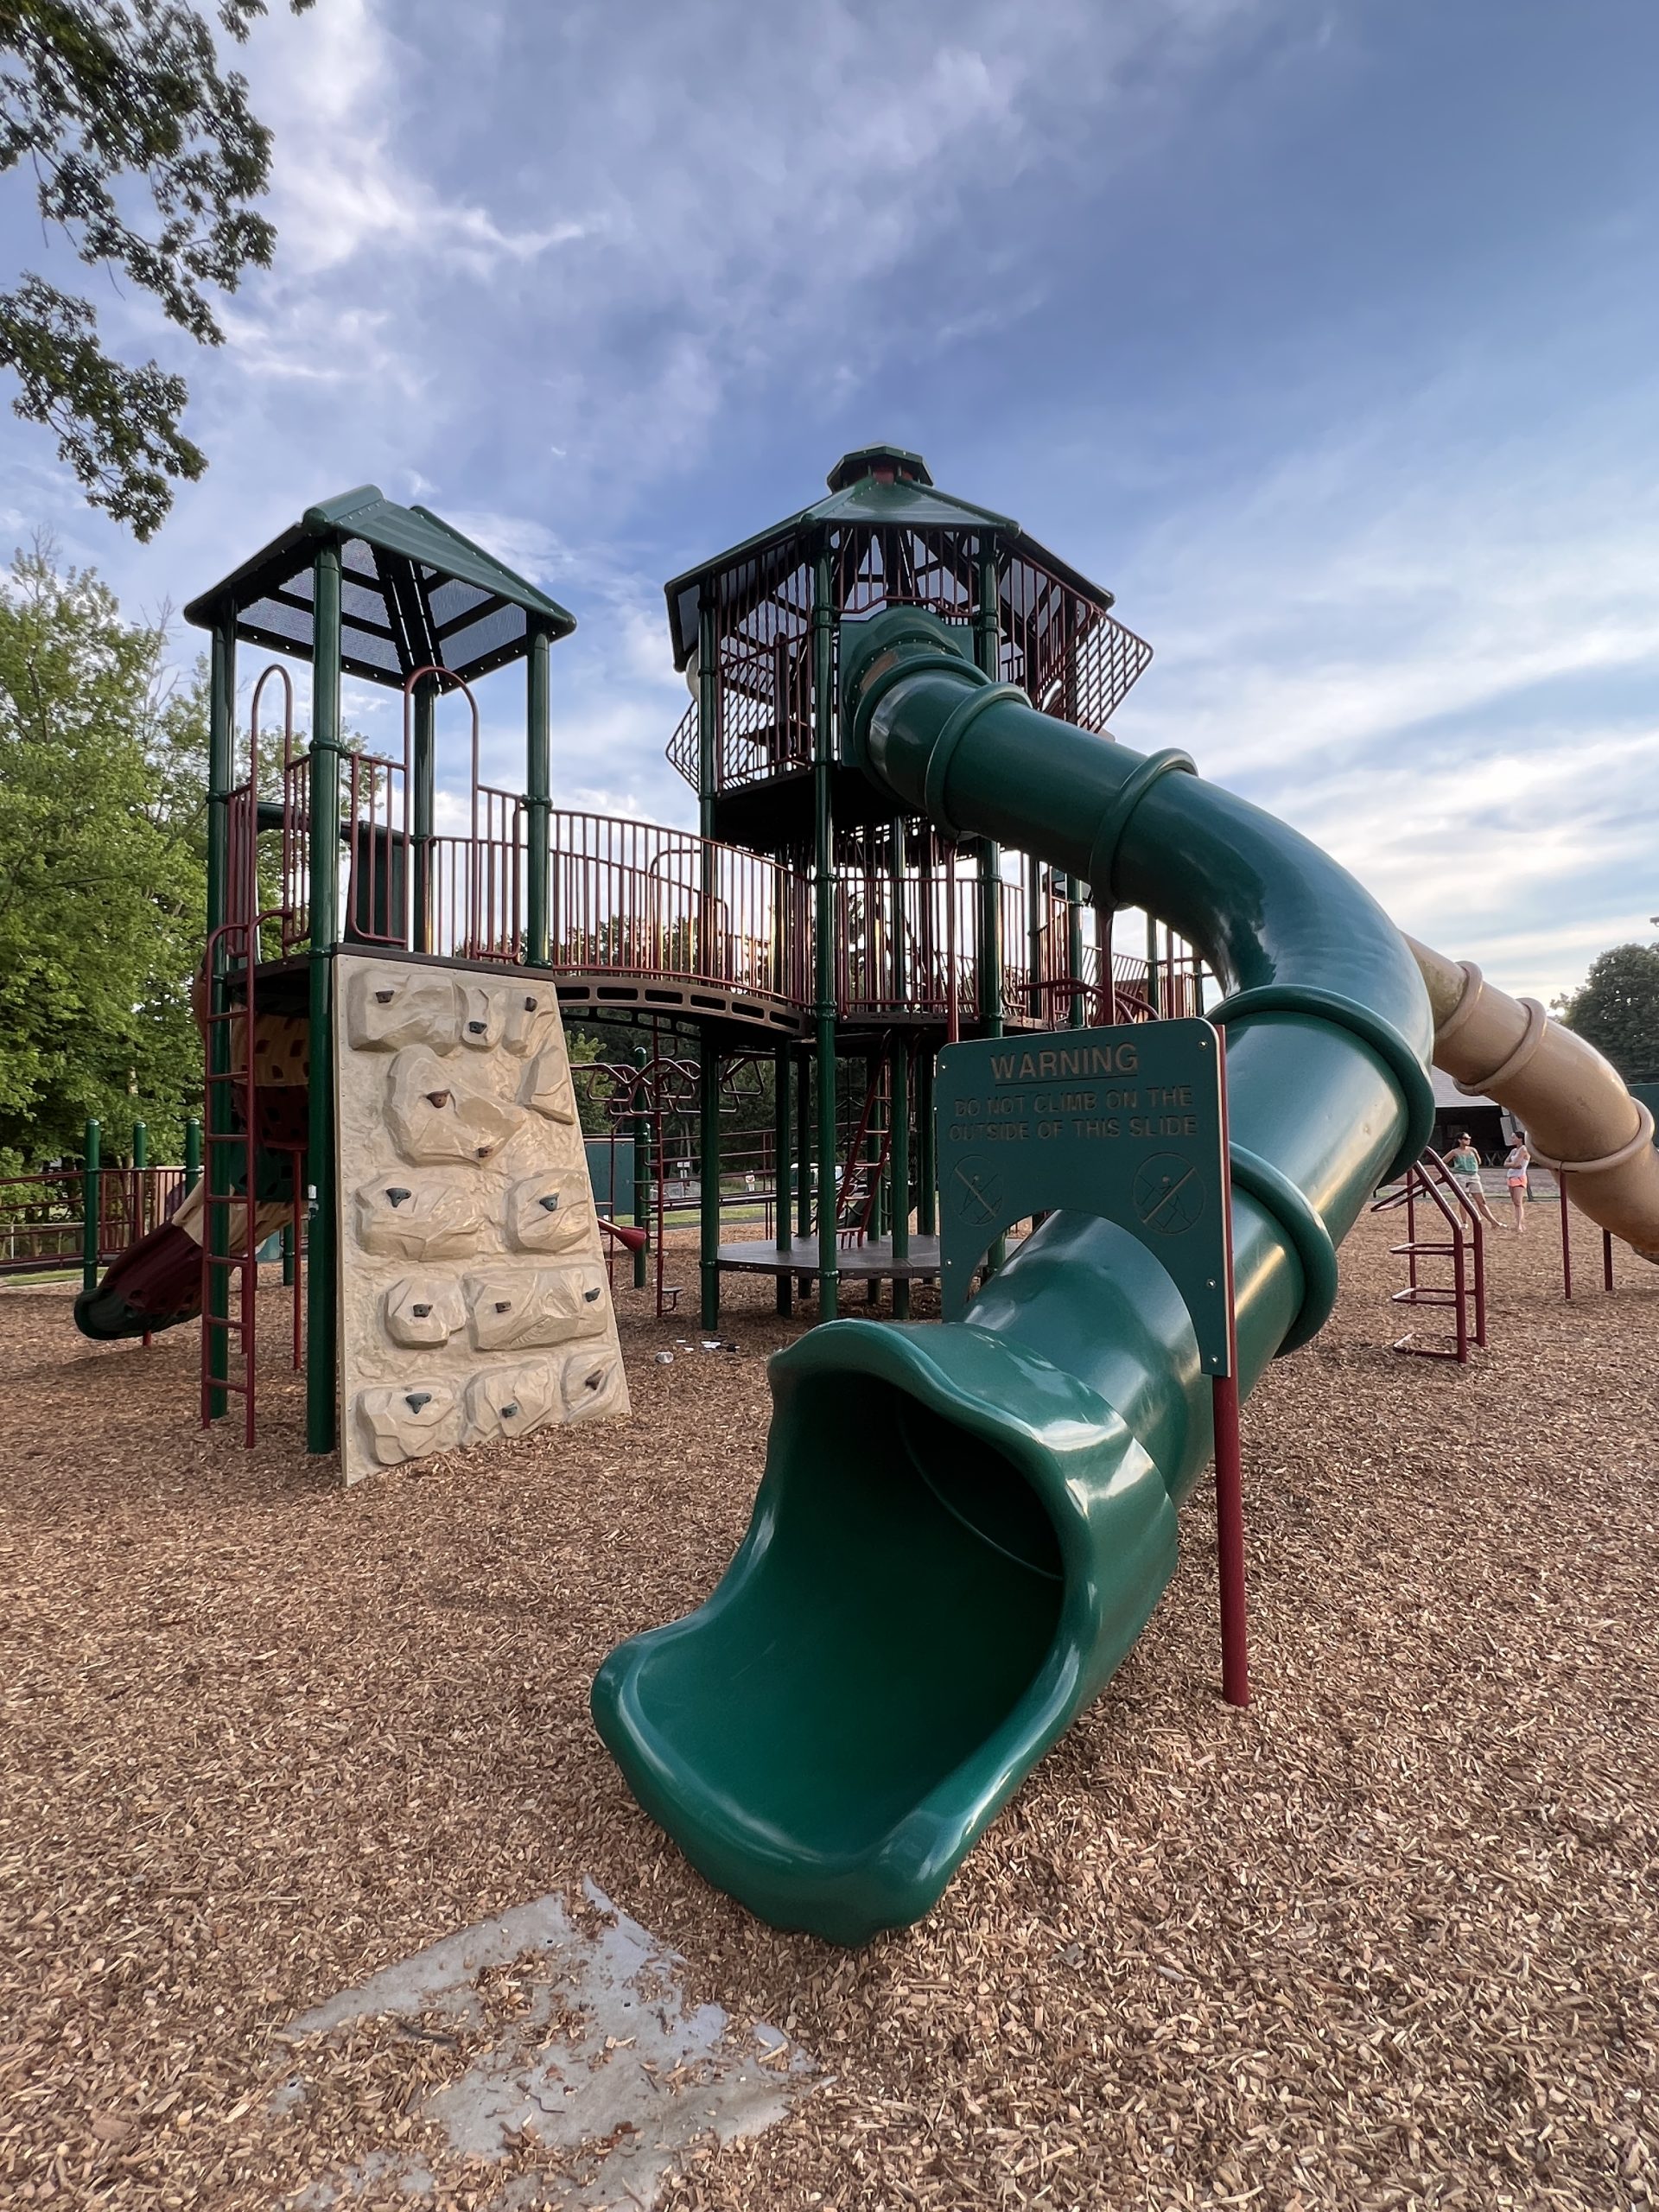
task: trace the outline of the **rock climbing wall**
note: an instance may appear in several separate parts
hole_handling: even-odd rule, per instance
[[[480,974],[383,957],[341,957],[336,976],[343,1474],[349,1484],[378,1468],[552,1425],[626,1414],[630,1408],[560,1014],[552,983],[537,976]]]

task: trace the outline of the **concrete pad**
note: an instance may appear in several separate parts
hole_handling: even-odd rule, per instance
[[[516,2171],[487,2202],[505,2212],[531,2203],[594,2212],[606,2207],[650,2207],[677,2157],[701,2139],[732,2140],[764,2132],[819,2077],[812,2059],[773,2027],[738,2028],[718,2005],[689,2006],[682,1986],[684,1961],[617,1908],[591,1880],[583,1884],[586,1911],[556,1895],[543,1896],[457,1934],[298,2017],[284,2032],[289,2039],[327,2035],[372,2019],[396,2037],[401,2019],[438,2017],[474,2031],[488,2024],[477,1983],[488,1970],[516,1965],[527,2000],[493,2048],[467,2054],[464,2070],[426,2097],[420,2109],[460,2158],[505,2162],[526,2139],[543,2143],[581,2173]],[[302,2212],[315,2212],[394,2187],[415,2203],[435,2190],[429,2156],[373,2145],[348,2168],[322,2175],[296,2201]],[[278,2086],[272,2106],[292,2115],[307,2100],[306,2081],[327,2069],[327,2048],[307,2051],[304,2074]]]

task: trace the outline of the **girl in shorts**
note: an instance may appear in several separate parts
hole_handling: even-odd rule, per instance
[[[1498,1220],[1485,1195],[1480,1179],[1480,1160],[1469,1132],[1458,1135],[1456,1147],[1446,1157],[1446,1165],[1456,1180],[1459,1189],[1488,1224],[1499,1227]]]
[[[1524,1132],[1517,1130],[1516,1142],[1507,1155],[1505,1164],[1509,1192],[1515,1216],[1514,1225],[1516,1234],[1524,1233],[1525,1213],[1529,1195],[1529,1173],[1531,1156],[1525,1142]]]

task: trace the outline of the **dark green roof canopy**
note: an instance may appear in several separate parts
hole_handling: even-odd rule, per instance
[[[313,564],[318,548],[333,542],[340,547],[342,666],[354,676],[399,690],[415,669],[435,665],[468,681],[524,656],[533,624],[556,639],[570,634],[576,621],[565,609],[429,510],[390,502],[375,486],[365,486],[308,509],[302,518],[226,579],[186,606],[186,619],[206,628],[233,612],[238,639],[309,659],[314,645]]]
[[[808,541],[820,531],[861,524],[874,528],[993,534],[1010,555],[1027,560],[1070,588],[1103,613],[1113,604],[1113,594],[1093,583],[1027,536],[1015,520],[936,489],[923,457],[893,446],[876,445],[848,454],[829,473],[830,495],[671,581],[665,588],[675,666],[683,670],[696,645],[698,601],[703,584],[721,580],[723,601],[738,603],[766,595],[808,556]],[[1014,587],[1009,578],[1004,583],[1005,596]]]

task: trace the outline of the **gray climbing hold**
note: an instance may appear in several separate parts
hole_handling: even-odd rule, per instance
[[[556,1210],[560,1202],[559,1194],[556,1192],[541,1196],[538,1202],[542,1208],[550,1214]]]
[[[394,1209],[399,1206],[413,1194],[406,1186],[389,1186],[385,1195]]]
[[[406,1394],[405,1402],[412,1412],[419,1413],[425,1405],[430,1402],[432,1394],[429,1392],[417,1391]]]

